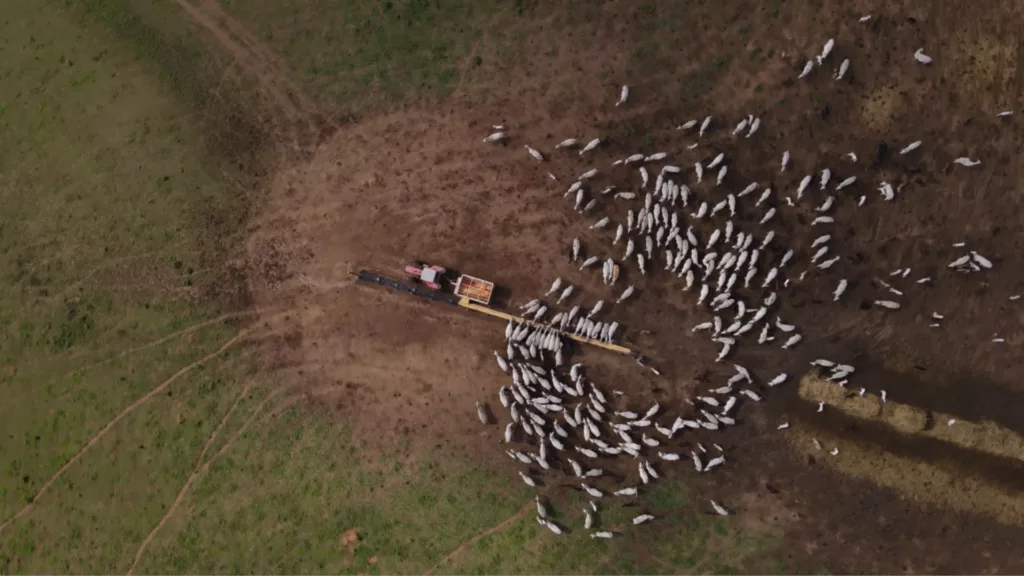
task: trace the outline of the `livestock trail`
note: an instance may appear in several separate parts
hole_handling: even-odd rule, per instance
[[[581,529],[592,538],[609,539],[634,526],[657,520],[657,512],[644,506],[643,491],[680,460],[691,460],[696,473],[728,474],[729,449],[717,439],[777,385],[797,386],[779,366],[805,372],[807,355],[816,354],[815,331],[802,323],[836,306],[875,325],[921,317],[931,331],[946,328],[947,314],[928,310],[927,290],[985,280],[997,267],[970,239],[932,247],[930,258],[890,270],[862,254],[876,252],[852,233],[876,213],[921,201],[919,157],[929,154],[947,176],[984,178],[984,159],[994,155],[983,146],[953,152],[912,137],[892,149],[884,142],[873,150],[843,142],[820,153],[791,153],[784,142],[770,144],[772,119],[752,112],[732,120],[712,110],[684,122],[659,141],[659,151],[638,152],[622,142],[607,142],[593,129],[560,141],[549,151],[517,137],[514,127],[495,124],[482,143],[507,146],[502,155],[539,163],[551,183],[572,182],[562,194],[578,214],[591,222],[565,248],[576,268],[559,274],[545,294],[520,306],[537,323],[550,312],[549,328],[508,322],[505,355],[494,352],[499,368],[513,379],[497,393],[510,418],[503,430],[508,457],[524,466],[517,473],[529,487],[554,484],[573,487],[589,500],[583,516],[551,517],[541,499],[537,499],[537,522],[557,535]],[[648,404],[590,378],[584,367],[563,353],[560,330],[609,342],[622,335],[619,325],[645,326],[628,313],[636,298],[676,313],[655,333],[680,335],[679,322],[690,325],[693,336],[681,340],[659,339],[656,357],[669,371],[666,394],[689,405],[681,415],[664,408],[666,397]],[[862,386],[852,350],[809,362],[827,374],[800,385],[800,398],[816,402],[816,413],[849,412],[859,399],[877,398],[876,414],[900,414],[900,404],[889,404],[890,393],[868,379]],[[879,479],[867,466],[842,462],[865,459],[864,447],[833,432],[816,437],[801,424],[799,433],[785,416],[775,427],[779,437],[797,438],[839,469],[866,476],[896,489],[913,489],[913,485]],[[818,55],[808,58],[795,79],[821,88],[840,84],[863,56],[829,38]],[[1008,439],[1019,445],[1019,437],[992,424],[960,422],[950,414],[942,425],[958,431],[962,448],[991,452]],[[969,480],[980,500],[953,505],[1019,524],[1020,514],[1001,503],[1014,497],[980,480]],[[686,383],[672,359],[680,346],[701,351],[708,360],[701,384]],[[594,513],[620,503],[631,508],[631,522],[595,525]],[[938,65],[920,48],[899,60],[908,68]],[[993,122],[1013,125],[1012,109],[989,112]],[[1016,336],[996,334],[978,345],[998,347]],[[896,428],[912,435],[931,427],[925,421]],[[730,507],[710,499],[708,509],[729,516]],[[630,89],[624,85],[614,106],[628,105]],[[478,418],[489,425],[489,412],[477,402]],[[1020,462],[1019,450],[995,454]],[[601,263],[600,284],[591,270]],[[872,23],[868,14],[851,25]],[[770,163],[769,150],[783,151]]]
[[[282,143],[286,145],[298,146],[303,136],[318,129],[317,123],[320,117],[317,108],[289,78],[278,57],[233,18],[214,0],[174,0],[186,15],[213,38],[221,48],[231,55],[232,61],[240,66],[248,77],[257,81],[259,89],[261,112],[274,121]]]

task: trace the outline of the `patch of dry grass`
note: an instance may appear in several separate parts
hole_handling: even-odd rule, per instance
[[[950,52],[953,66],[959,71],[958,82],[952,83],[952,87],[964,98],[970,101],[979,101],[980,105],[994,108],[1005,104],[1000,98],[1012,92],[1016,80],[1018,52],[1017,45],[987,32],[978,32],[956,35]]]
[[[887,132],[904,109],[906,104],[903,94],[894,86],[883,86],[876,89],[865,96],[861,101],[860,114],[861,119],[868,129],[880,133]]]

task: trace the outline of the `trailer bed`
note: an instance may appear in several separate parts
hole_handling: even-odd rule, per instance
[[[490,303],[494,290],[494,284],[495,283],[464,274],[459,277],[454,290],[455,295],[486,306]]]

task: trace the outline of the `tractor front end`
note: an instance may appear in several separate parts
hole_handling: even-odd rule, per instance
[[[406,274],[418,280],[432,290],[439,291],[443,289],[443,282],[446,269],[436,265],[426,265],[417,263],[405,266],[405,270]]]

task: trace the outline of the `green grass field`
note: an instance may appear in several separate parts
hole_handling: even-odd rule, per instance
[[[292,572],[449,572],[472,573],[736,571],[753,557],[772,558],[770,538],[741,532],[696,510],[694,500],[684,486],[665,484],[647,497],[665,518],[657,547],[632,534],[612,542],[592,542],[582,530],[557,538],[534,523],[529,490],[470,462],[442,461],[429,455],[367,454],[329,417],[279,392],[271,375],[259,374],[239,303],[210,295],[223,280],[221,253],[235,238],[249,202],[237,185],[260,146],[245,147],[210,113],[230,105],[219,76],[227,64],[172,7],[138,0],[29,0],[9,7],[0,21],[0,304],[0,388],[0,448],[5,460],[0,482],[0,572]],[[442,10],[429,3],[394,2],[382,17],[376,3],[329,2],[282,9],[286,3],[230,1],[224,6],[257,19],[290,18],[289,36],[271,34],[270,44],[287,46],[295,74],[336,101],[352,100],[354,110],[421,93],[440,97],[454,89],[462,56],[487,27],[521,14],[496,2],[456,2]],[[329,36],[302,33],[306,23],[317,17],[349,22],[355,39],[338,51]],[[582,521],[577,506],[559,505],[556,516],[571,527]],[[621,510],[602,519],[612,527],[626,521]],[[511,517],[503,529],[472,539]]]
[[[285,3],[274,0],[221,0],[220,5],[288,63],[290,76],[310,95],[340,115],[352,115],[422,97],[439,98],[458,92],[486,99],[489,90],[510,88],[498,82],[509,70],[570,52],[573,47],[581,47],[588,66],[593,46],[611,45],[609,62],[599,62],[596,81],[607,80],[612,73],[633,84],[657,86],[666,99],[687,101],[706,95],[726,70],[741,68],[751,77],[773,52],[753,31],[764,31],[787,20],[800,8],[770,1],[754,10],[727,9],[708,1],[679,3],[660,0],[611,0],[601,3],[550,3],[490,0],[389,0],[381,2],[337,0],[305,0]],[[629,57],[618,60],[614,52],[621,47]],[[742,86],[752,93],[759,87],[752,84]],[[723,35],[730,37],[728,42],[719,42]],[[557,84],[557,77],[545,80]]]
[[[224,0],[222,6],[286,59],[293,77],[310,93],[321,100],[338,106],[346,113],[358,113],[368,108],[396,103],[413,96],[440,97],[448,95],[456,88],[464,72],[478,68],[483,62],[482,57],[475,59],[467,56],[484,35],[500,31],[521,11],[508,3],[495,0],[454,0],[442,3],[419,0],[404,0],[380,2],[333,0],[278,2],[262,0]]]

